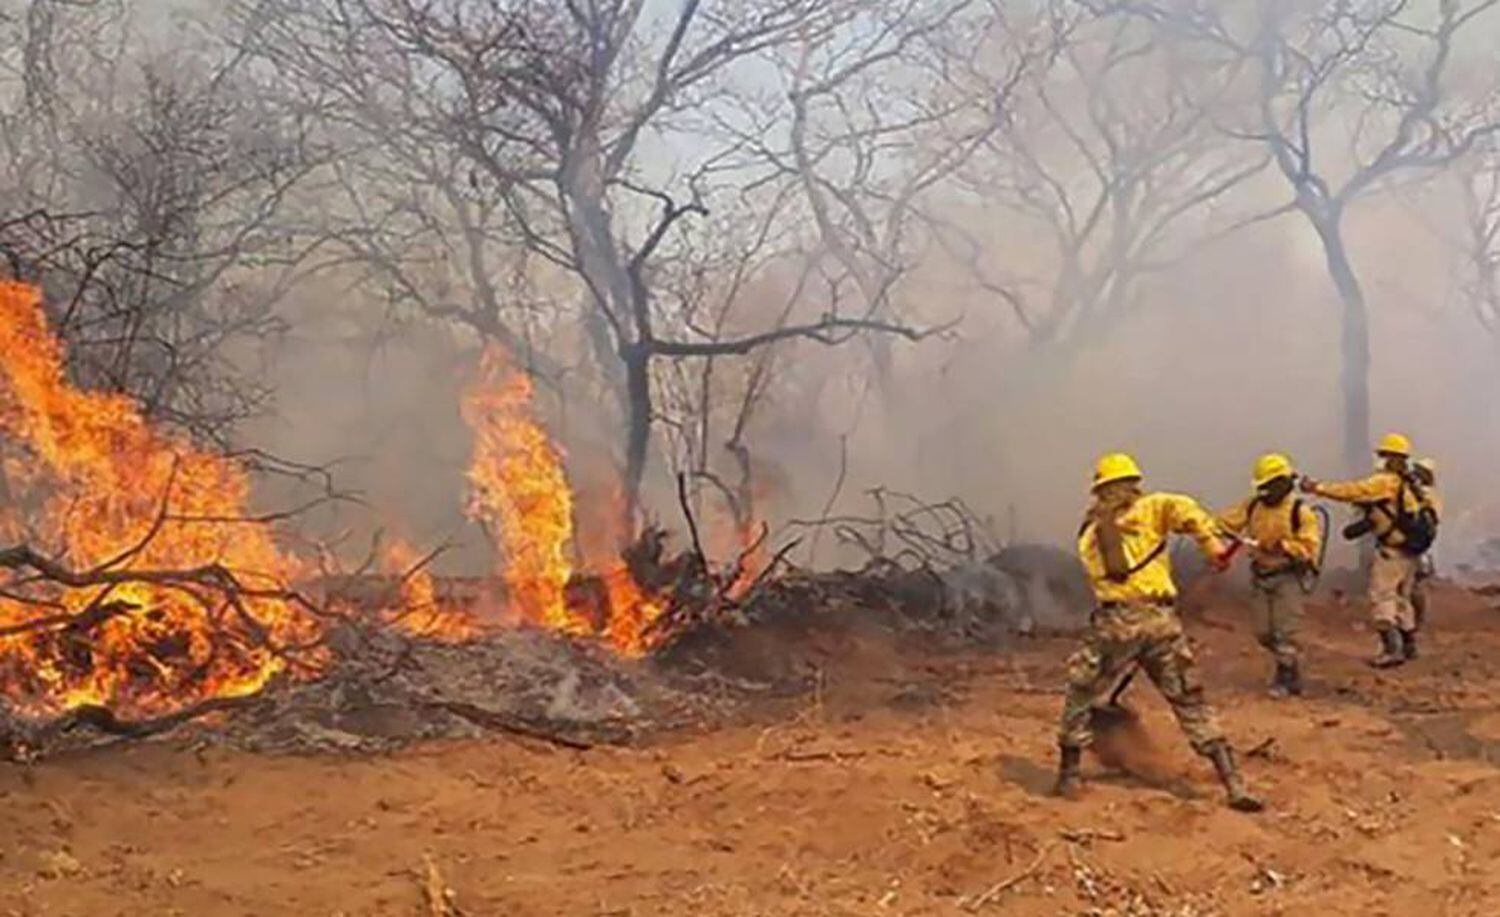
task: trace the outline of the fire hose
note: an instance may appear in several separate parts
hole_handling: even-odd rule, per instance
[[[1321,505],[1316,505],[1311,509],[1321,522],[1318,556],[1314,564],[1299,573],[1298,584],[1304,595],[1311,595],[1317,588],[1325,562],[1330,538],[1331,524],[1331,516],[1327,508]]]

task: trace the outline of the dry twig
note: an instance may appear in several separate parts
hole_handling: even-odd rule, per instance
[[[978,911],[996,901],[1003,893],[1035,875],[1056,845],[1048,844],[1042,847],[1033,861],[1023,871],[997,883],[967,903],[964,908],[971,911]]]
[[[425,853],[424,858],[424,869],[422,875],[423,894],[428,911],[429,917],[460,917],[461,913],[454,902],[455,895],[445,882],[434,858],[431,853]]]

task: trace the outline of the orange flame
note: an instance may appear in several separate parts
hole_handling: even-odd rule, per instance
[[[400,578],[399,605],[389,620],[398,628],[415,637],[447,643],[461,643],[481,637],[483,629],[471,613],[454,602],[444,601],[439,598],[432,571],[421,565],[422,559],[408,543],[396,538],[386,548],[387,567]]]
[[[738,600],[744,597],[757,580],[770,561],[763,532],[753,521],[737,527],[736,538],[740,553],[735,578],[726,591],[727,597],[733,600]]]
[[[598,576],[604,584],[608,605],[602,627],[570,601],[568,587],[575,574],[572,558],[574,533],[572,492],[563,468],[562,455],[533,413],[531,383],[525,374],[514,369],[503,352],[493,346],[484,352],[477,380],[467,393],[462,416],[475,433],[474,453],[468,473],[472,488],[468,513],[491,531],[504,555],[502,571],[510,604],[523,621],[571,635],[602,637],[616,652],[637,656],[650,648],[649,625],[662,614],[662,606],[646,597],[622,561],[615,560]]]
[[[228,568],[252,590],[269,593],[294,578],[297,564],[278,550],[266,525],[244,521],[250,486],[243,466],[148,425],[135,401],[121,395],[78,390],[65,379],[62,344],[50,333],[36,288],[0,282],[0,444],[7,452],[2,482],[10,494],[0,507],[0,533],[9,540],[26,536],[33,547],[76,569],[87,570],[127,557],[115,569],[190,569],[215,564]],[[0,683],[12,705],[28,715],[51,715],[86,704],[104,705],[129,716],[159,713],[206,699],[254,693],[287,664],[272,647],[308,643],[319,631],[317,620],[281,597],[247,595],[236,609],[205,601],[205,595],[154,583],[130,583],[81,589],[33,584],[30,592],[51,606],[0,596],[0,628],[13,631],[0,639]],[[52,615],[79,615],[105,601],[127,603],[132,609],[76,634],[62,625],[16,633],[16,628]]]

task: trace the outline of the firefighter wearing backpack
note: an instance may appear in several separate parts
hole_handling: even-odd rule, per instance
[[[1367,478],[1341,482],[1321,482],[1304,477],[1301,488],[1311,494],[1361,507],[1364,517],[1344,530],[1345,537],[1353,539],[1370,533],[1378,542],[1370,577],[1371,617],[1381,641],[1381,648],[1370,664],[1379,668],[1398,666],[1416,655],[1416,619],[1411,597],[1420,557],[1430,546],[1436,530],[1430,510],[1425,507],[1425,493],[1410,471],[1411,440],[1399,434],[1388,434],[1375,449],[1380,469]]]
[[[1414,631],[1419,632],[1424,628],[1429,605],[1430,580],[1436,575],[1431,550],[1422,555],[1413,584],[1412,599],[1415,623]],[[1427,505],[1431,510],[1435,521],[1441,523],[1443,508],[1441,497],[1436,488],[1436,464],[1431,458],[1422,458],[1413,463],[1413,474],[1425,490]],[[1408,648],[1409,655],[1415,655],[1415,645]]]
[[[1175,608],[1177,593],[1167,548],[1172,535],[1190,535],[1218,570],[1227,567],[1230,553],[1212,516],[1190,497],[1142,491],[1140,469],[1130,456],[1116,452],[1098,460],[1092,483],[1093,500],[1079,534],[1078,551],[1097,601],[1084,644],[1067,662],[1067,688],[1059,730],[1060,762],[1055,794],[1071,799],[1079,789],[1082,750],[1092,742],[1092,705],[1138,665],[1163,695],[1195,751],[1209,759],[1226,789],[1230,806],[1241,811],[1260,811],[1263,803],[1249,793],[1214,713],[1206,701],[1194,656]]]
[[[1252,476],[1255,493],[1220,516],[1220,524],[1229,534],[1244,536],[1251,544],[1251,571],[1256,594],[1256,617],[1257,639],[1272,656],[1276,667],[1270,690],[1274,697],[1302,694],[1299,635],[1303,614],[1303,576],[1316,571],[1322,544],[1322,524],[1316,512],[1294,496],[1296,472],[1288,456],[1273,453],[1262,456],[1254,465]]]

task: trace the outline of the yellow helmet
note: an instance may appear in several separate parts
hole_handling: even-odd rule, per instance
[[[1295,473],[1293,465],[1289,457],[1280,453],[1269,453],[1260,457],[1255,464],[1252,477],[1254,486],[1258,488],[1278,478],[1291,476]]]
[[[1123,480],[1140,479],[1143,475],[1135,460],[1130,455],[1123,453],[1111,453],[1101,457],[1096,465],[1091,488],[1096,489],[1107,484]]]
[[[1380,441],[1375,452],[1384,455],[1394,455],[1404,457],[1410,457],[1412,453],[1412,445],[1409,438],[1399,433],[1388,433]]]

